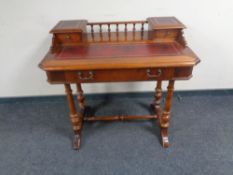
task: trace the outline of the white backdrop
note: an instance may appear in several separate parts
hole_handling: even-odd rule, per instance
[[[160,0],[99,0],[97,1],[91,0],[0,0],[0,97],[29,96],[64,94],[63,85],[49,85],[46,81],[46,76],[44,72],[38,68],[38,64],[44,55],[48,51],[51,41],[51,35],[47,32],[56,24],[58,20],[65,19],[86,19],[90,21],[131,20],[137,20],[144,19],[151,16],[175,16],[183,22],[187,27],[185,31],[185,36],[189,46],[195,51],[202,61],[194,70],[192,79],[188,81],[181,81],[176,84],[176,89],[180,90],[233,88],[233,1],[229,0]],[[150,83],[122,83],[100,84],[88,84],[83,87],[86,93],[112,92],[133,91],[149,91],[154,89],[154,82]]]

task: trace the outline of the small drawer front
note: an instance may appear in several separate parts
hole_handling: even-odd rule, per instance
[[[63,43],[76,43],[80,41],[81,41],[81,33],[68,33],[64,34],[56,34],[56,39],[57,37],[58,42]]]
[[[175,40],[178,35],[178,30],[176,30],[172,29],[174,30],[168,29],[164,30],[154,30],[152,35],[152,39],[157,40],[163,40],[163,39],[167,40],[171,40],[171,41]]]
[[[104,70],[76,71],[69,71],[65,72],[65,76],[66,82],[89,82],[87,83],[96,82],[115,82],[136,81],[142,81],[159,80],[159,79],[163,80],[167,80],[172,78],[174,73],[174,69],[172,68],[149,68],[147,69],[126,69],[108,70]]]

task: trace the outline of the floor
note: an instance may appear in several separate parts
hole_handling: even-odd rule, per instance
[[[233,90],[223,90],[221,91],[208,91],[176,92],[174,96],[170,129],[170,146],[167,150],[162,148],[160,142],[159,129],[155,121],[107,122],[85,123],[82,136],[81,151],[76,151],[72,150],[72,132],[68,116],[68,108],[65,96],[4,99],[0,99],[0,174],[7,175],[23,174],[44,175],[69,175],[75,174],[82,175],[131,175],[143,174],[150,175],[154,174],[191,175],[216,174],[233,175]],[[130,114],[146,114],[150,112],[149,105],[153,99],[153,93],[126,94],[89,95],[86,97],[87,103],[92,106],[97,115]]]

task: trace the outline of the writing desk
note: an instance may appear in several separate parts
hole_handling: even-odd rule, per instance
[[[84,121],[94,121],[101,120],[105,121],[118,120],[149,119],[158,119],[161,132],[162,144],[164,148],[169,147],[168,134],[171,106],[175,80],[186,80],[191,78],[193,67],[200,61],[198,58],[186,44],[183,34],[184,25],[174,17],[151,17],[143,21],[105,22],[89,22],[85,20],[80,20],[60,21],[50,32],[53,36],[51,48],[39,66],[46,71],[48,82],[55,84],[64,84],[70,112],[70,119],[73,127],[74,135],[74,148],[79,150],[80,146],[81,132]],[[109,82],[128,82],[131,81],[157,81],[157,85],[155,89],[155,98],[152,106],[155,112],[155,115],[136,116],[102,116],[96,117],[87,115],[87,107],[81,86],[82,83]],[[160,104],[162,92],[162,81],[168,80],[167,93],[164,108],[160,109]],[[77,99],[81,110],[77,111],[74,101],[70,84],[76,84],[77,88]]]

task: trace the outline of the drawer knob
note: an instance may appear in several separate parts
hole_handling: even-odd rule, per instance
[[[65,39],[70,39],[70,35],[65,35]]]
[[[78,72],[78,78],[81,80],[92,80],[94,78],[94,74],[93,71],[89,71],[88,74],[89,75],[85,77],[85,75],[84,77],[82,72]]]
[[[170,31],[166,31],[165,36],[166,37],[170,35],[172,33]]]
[[[161,76],[162,72],[162,70],[161,69],[157,69],[156,72],[156,74],[151,74],[151,69],[147,69],[146,72],[148,77],[153,78],[155,78]]]

